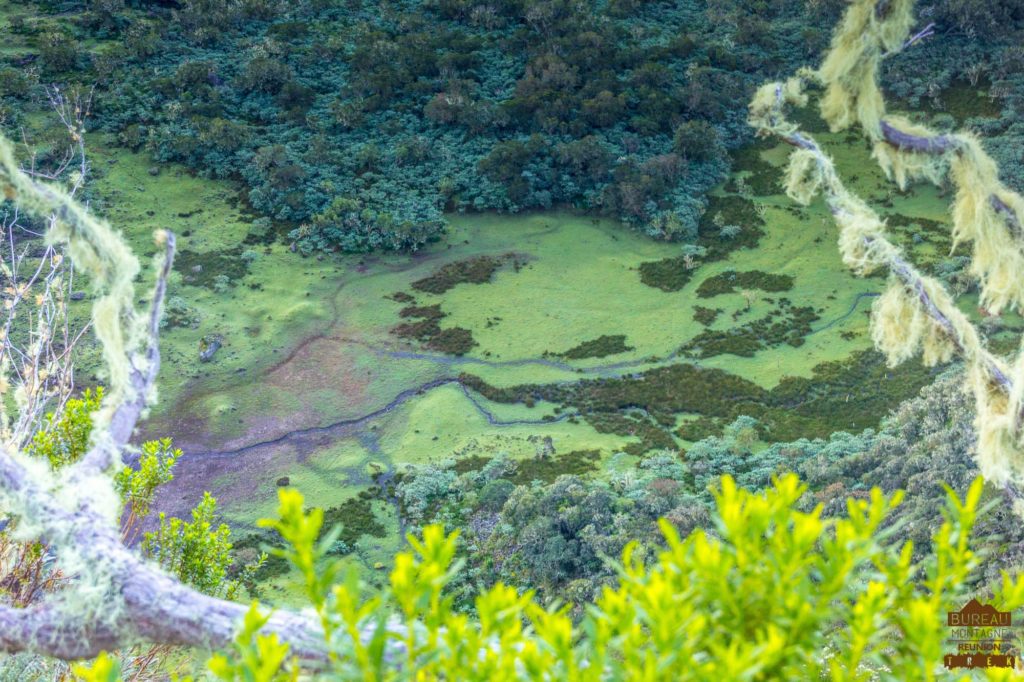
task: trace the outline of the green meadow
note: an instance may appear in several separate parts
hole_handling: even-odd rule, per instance
[[[715,194],[701,236],[712,248],[683,265],[680,245],[652,241],[609,220],[563,211],[515,215],[453,214],[446,238],[415,254],[302,256],[290,249],[286,226],[275,225],[270,236],[254,231],[254,219],[232,183],[193,176],[184,169],[125,151],[99,133],[90,137],[93,201],[146,260],[154,251],[152,231],[171,228],[179,237],[179,254],[170,288],[171,319],[164,333],[160,403],[145,426],[146,436],[172,435],[187,454],[160,504],[181,515],[208,489],[216,490],[222,512],[242,536],[274,508],[278,484],[300,488],[309,503],[332,510],[362,510],[351,534],[356,559],[371,567],[383,565],[401,538],[396,509],[380,482],[408,467],[504,453],[523,460],[537,456],[539,439],[549,436],[558,454],[598,451],[597,471],[623,450],[633,457],[652,444],[681,450],[698,437],[719,432],[732,414],[682,410],[662,405],[619,406],[595,416],[578,382],[639,381],[682,364],[723,377],[766,405],[784,390],[803,396],[818,378],[837,375],[874,423],[928,378],[923,373],[888,384],[841,378],[861,371],[869,344],[867,312],[885,280],[855,278],[843,268],[836,250],[836,230],[823,206],[796,207],[777,186],[787,149],[755,146],[737,155],[737,171]],[[857,191],[883,207],[901,240],[921,262],[936,264],[949,255],[945,200],[930,186],[894,193],[858,139],[820,134]],[[845,429],[845,406],[813,410],[777,433],[818,436],[823,428]],[[200,350],[214,338],[223,345],[208,363],[199,360]],[[653,262],[668,279],[645,283],[643,273]],[[720,234],[738,216],[751,219],[733,236]],[[480,391],[458,382],[467,374],[489,388]],[[267,582],[273,590],[289,584],[287,575]],[[522,386],[538,387],[535,398],[523,397]],[[712,211],[731,206],[729,216],[716,217]]]

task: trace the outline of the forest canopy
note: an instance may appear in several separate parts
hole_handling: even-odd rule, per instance
[[[6,71],[2,91],[10,124],[15,124],[34,83],[75,82],[100,85],[94,122],[132,149],[146,149],[159,161],[181,161],[204,175],[242,179],[250,205],[304,250],[416,249],[444,232],[446,211],[483,210],[515,211],[567,206],[605,212],[656,238],[693,242],[707,192],[729,170],[729,152],[750,140],[741,105],[765,77],[791,71],[824,49],[842,2],[790,0],[679,2],[530,0],[394,2],[310,0],[185,0],[181,2],[103,1],[85,3],[34,0],[33,6],[57,16],[73,9],[74,20],[55,28],[42,21],[19,19],[11,29],[30,37],[37,51],[17,58],[32,67]],[[907,70],[895,85],[902,96],[919,97],[952,80],[987,48],[1001,43],[1023,16],[1013,0],[962,3],[945,0],[928,10],[960,50],[959,63],[936,63],[926,77],[917,69]],[[1006,67],[991,63],[984,68],[993,76]]]
[[[707,191],[724,176],[729,164],[726,151],[750,139],[740,104],[765,74],[787,69],[826,45],[828,25],[806,25],[801,2],[663,4],[628,0],[569,2],[565,0],[376,2],[186,0],[181,3],[104,1],[83,5],[41,0],[33,4],[51,12],[85,8],[72,25],[56,31],[26,20],[14,28],[32,36],[40,59],[3,89],[10,103],[23,104],[31,81],[100,83],[94,122],[132,149],[146,148],[158,161],[180,161],[208,176],[241,178],[253,209],[275,220],[305,250],[415,249],[442,233],[447,210],[522,210],[564,205],[596,210],[620,218],[655,238],[693,240]],[[9,108],[16,125],[18,105]]]

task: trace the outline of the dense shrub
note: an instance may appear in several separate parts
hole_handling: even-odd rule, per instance
[[[73,37],[62,31],[50,31],[39,36],[38,43],[44,66],[50,74],[59,74],[72,69],[76,66],[80,50],[78,43]]]
[[[241,177],[253,208],[270,218],[300,225],[291,235],[303,250],[416,249],[443,232],[445,210],[521,210],[566,204],[614,215],[656,238],[693,240],[704,205],[703,196],[727,170],[725,146],[738,146],[750,137],[736,103],[745,100],[766,55],[767,35],[753,32],[724,52],[714,32],[715,19],[690,4],[672,9],[649,4],[561,3],[547,0],[479,6],[437,1],[415,9],[360,0],[345,6],[313,0],[285,4],[276,0],[188,0],[178,3],[119,3],[113,0],[95,5],[78,30],[106,40],[103,57],[92,61],[103,86],[97,94],[96,123],[137,149],[145,144],[158,160],[178,160],[210,175]],[[43,59],[51,70],[69,69],[80,51],[67,33],[54,33]],[[798,16],[796,7],[778,7],[769,21],[787,22]]]
[[[596,472],[575,470],[566,456],[515,461],[502,457],[471,457],[410,471],[398,488],[411,500],[430,499],[429,512],[409,516],[411,523],[438,522],[461,528],[466,547],[467,577],[452,587],[458,601],[468,606],[473,585],[498,581],[571,602],[578,617],[584,602],[617,579],[616,568],[599,557],[617,555],[629,542],[637,542],[636,556],[651,556],[662,544],[656,521],[663,517],[684,535],[698,528],[714,528],[710,516],[716,482],[727,474],[741,487],[754,491],[769,488],[774,477],[793,471],[809,486],[798,504],[805,512],[822,503],[825,517],[841,516],[846,512],[848,496],[863,500],[873,486],[889,493],[906,488],[912,495],[892,512],[889,544],[912,540],[914,556],[923,561],[933,549],[931,537],[942,524],[943,482],[963,496],[978,473],[972,457],[975,440],[971,399],[960,390],[958,376],[953,372],[902,405],[880,428],[851,433],[837,432],[824,439],[803,439],[766,445],[761,441],[763,424],[743,416],[726,425],[691,423],[693,444],[681,456],[673,451],[651,451],[632,468],[624,455],[615,455]],[[1000,571],[1024,568],[1024,533],[1011,507],[999,504],[979,519],[979,574],[987,581],[998,580]],[[423,486],[436,479],[445,481],[438,494],[422,495]],[[986,498],[999,500],[999,492],[989,489]],[[702,428],[721,435],[701,435]]]
[[[744,111],[751,87],[769,75],[791,70],[824,47],[841,2],[786,0],[749,6],[731,2],[662,4],[626,1],[566,3],[541,0],[480,4],[441,0],[417,8],[359,0],[343,5],[316,0],[285,3],[275,0],[189,0],[178,3],[95,2],[71,31],[46,22],[34,39],[47,77],[100,81],[94,122],[136,149],[146,145],[158,160],[178,160],[210,175],[241,177],[255,211],[303,226],[291,235],[304,250],[416,249],[443,232],[445,210],[520,210],[565,205],[611,214],[655,238],[695,243],[710,189],[724,177],[730,153],[750,142]],[[1024,19],[1016,3],[1004,0],[992,3],[939,1],[931,17],[947,30],[942,40],[916,46],[910,56],[885,62],[892,94],[916,107],[923,102],[962,121],[990,108],[978,130],[1000,141],[999,159],[1014,185],[1018,161],[1011,152],[1024,135],[1018,116],[999,114],[1024,92],[1013,37]],[[728,249],[747,247],[758,237],[748,222],[729,219],[700,235],[702,241],[742,229]],[[755,173],[745,180],[756,193],[777,192],[777,172]],[[944,94],[981,78],[993,99]],[[82,45],[103,44],[89,63]],[[16,21],[18,31],[31,32],[35,24]],[[337,199],[356,205],[338,211]]]
[[[919,563],[911,562],[909,551],[892,551],[884,544],[884,523],[904,495],[886,496],[875,488],[865,499],[851,500],[842,519],[822,519],[820,508],[804,513],[796,508],[805,490],[794,476],[786,476],[761,495],[744,491],[729,477],[722,479],[715,495],[714,535],[698,530],[683,539],[668,523],[661,523],[668,547],[651,561],[641,561],[632,545],[623,552],[621,575],[595,598],[578,626],[564,610],[542,606],[533,597],[500,583],[477,593],[473,618],[454,610],[445,590],[460,573],[457,532],[446,536],[441,526],[426,526],[422,538],[410,536],[412,551],[398,555],[385,591],[369,595],[356,579],[340,581],[339,565],[328,559],[329,548],[318,542],[323,518],[321,510],[304,513],[302,496],[293,490],[281,492],[280,518],[268,522],[289,545],[280,553],[302,574],[308,601],[318,613],[331,654],[327,679],[397,677],[403,669],[423,679],[638,679],[657,669],[657,679],[847,679],[851,670],[885,679],[931,679],[940,667],[948,631],[945,614],[964,605],[976,559],[968,544],[983,489],[977,480],[963,501],[951,495],[945,509],[946,520],[933,537],[934,556]],[[266,618],[255,603],[232,649],[209,660],[209,669],[217,679],[294,680],[302,663],[287,656],[288,646],[273,635],[258,634]],[[1024,605],[1024,580],[1005,578],[988,601],[1003,611]],[[104,655],[93,667],[76,670],[88,680],[118,680],[118,668]]]
[[[716,154],[721,153],[720,144],[717,131],[708,122],[700,120],[682,122],[674,131],[673,146],[676,152],[685,158],[697,161],[704,161],[714,158]]]

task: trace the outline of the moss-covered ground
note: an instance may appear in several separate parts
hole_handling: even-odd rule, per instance
[[[194,177],[183,169],[122,150],[102,134],[90,134],[93,205],[123,230],[138,254],[152,254],[152,230],[170,227],[180,237],[181,253],[171,284],[175,323],[165,329],[161,402],[144,428],[148,436],[171,435],[187,454],[160,504],[171,513],[184,513],[209,488],[219,497],[224,515],[243,535],[273,509],[281,478],[352,526],[345,534],[354,558],[373,568],[391,556],[401,531],[394,505],[373,490],[377,477],[402,473],[406,467],[454,458],[468,463],[503,452],[528,459],[536,454],[538,439],[549,435],[558,454],[588,452],[587,458],[554,459],[538,476],[551,477],[563,461],[567,471],[597,469],[616,451],[640,454],[650,447],[680,449],[745,412],[761,419],[763,439],[780,440],[870,426],[931,376],[916,366],[890,373],[868,349],[867,312],[884,279],[855,279],[842,266],[835,248],[836,230],[823,206],[798,207],[777,192],[784,147],[751,147],[736,156],[737,172],[715,195],[701,230],[704,254],[685,256],[681,246],[650,241],[609,221],[563,212],[510,216],[453,214],[448,239],[417,254],[302,258],[285,239],[253,239],[253,219],[231,182]],[[896,193],[871,162],[862,143],[842,136],[821,135],[855,190],[882,208],[914,258],[937,268],[949,254],[945,199],[928,186]],[[217,336],[224,344],[208,363],[198,359],[202,341]],[[96,382],[94,350],[87,349],[82,376]],[[268,582],[287,591],[287,575]],[[73,305],[85,315],[89,299]]]

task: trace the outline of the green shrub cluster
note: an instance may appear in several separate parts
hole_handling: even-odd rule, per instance
[[[709,326],[714,323],[718,316],[723,311],[720,309],[714,309],[701,306],[695,306],[694,309],[693,319],[704,326]]]
[[[728,271],[705,279],[698,287],[696,291],[697,296],[701,298],[708,298],[737,291],[737,289],[757,289],[767,292],[778,292],[791,290],[793,286],[793,278],[788,275],[773,274],[755,270],[742,272]]]
[[[320,534],[323,520],[320,511],[305,512],[301,494],[282,490],[279,518],[265,523],[279,532],[288,546],[280,553],[302,574],[309,605],[319,616],[330,657],[320,676],[330,679],[485,679],[497,680],[716,679],[936,679],[948,635],[946,612],[962,607],[977,557],[969,547],[983,486],[977,480],[962,500],[950,494],[943,524],[933,537],[934,556],[915,563],[909,543],[894,552],[884,544],[886,519],[904,497],[874,490],[863,499],[850,499],[843,518],[823,519],[820,507],[806,513],[796,508],[806,490],[795,476],[785,476],[763,493],[748,493],[725,476],[715,492],[714,534],[698,529],[683,539],[668,522],[660,524],[668,547],[649,562],[639,558],[633,545],[623,551],[619,579],[598,594],[577,625],[565,610],[540,604],[532,596],[500,583],[476,594],[474,617],[455,611],[446,588],[459,576],[458,533],[446,534],[440,526],[426,526],[421,537],[410,536],[411,551],[398,554],[385,591],[370,594],[357,579],[340,580],[339,564],[329,561]],[[216,679],[291,680],[304,666],[276,635],[259,632],[267,617],[255,603],[232,648],[209,659],[209,670]],[[988,600],[1003,611],[1024,605],[1024,579],[1005,577]],[[92,666],[75,671],[86,680],[119,680],[117,665],[104,655]],[[1013,671],[994,670],[994,678],[1007,680]]]
[[[403,322],[393,328],[392,333],[403,338],[415,339],[426,344],[428,348],[452,355],[462,355],[468,352],[477,344],[472,335],[471,331],[460,327],[440,328],[440,320],[447,316],[438,304],[427,306],[407,306],[398,312],[401,318],[414,318],[416,322]]]
[[[684,245],[684,253],[679,256],[641,263],[639,270],[641,283],[668,292],[679,291],[689,282],[698,263],[723,260],[732,252],[741,248],[755,248],[763,234],[764,220],[758,214],[753,202],[745,197],[731,194],[725,196],[715,195],[708,197],[708,208],[699,221],[696,234],[690,236],[690,241],[699,242],[699,246],[692,244]]]
[[[712,12],[689,0],[677,6],[630,2],[501,1],[480,6],[446,0],[385,5],[365,0],[344,5],[317,0],[283,3],[266,0],[191,0],[179,3],[102,3],[71,9],[73,20],[57,22],[32,39],[49,80],[99,81],[97,124],[133,148],[149,150],[158,161],[179,160],[208,175],[241,178],[254,209],[293,229],[292,236],[303,250],[415,249],[442,234],[445,210],[522,210],[568,204],[617,216],[656,238],[693,240],[705,203],[703,196],[728,169],[727,151],[750,139],[739,104],[766,73],[797,64],[797,55],[780,49],[771,27],[786,27],[802,16],[797,2],[772,3],[754,10],[732,2]],[[722,10],[738,33],[719,31]],[[104,44],[91,54],[85,46]]]
[[[512,261],[517,271],[521,266],[515,254],[510,253],[500,257],[480,256],[447,264],[428,277],[415,281],[411,285],[413,289],[434,294],[442,294],[459,284],[467,283],[474,284],[481,284],[490,282],[495,272],[507,261]]]
[[[653,236],[693,242],[701,225],[706,192],[724,176],[731,152],[751,141],[743,119],[750,89],[768,76],[792,70],[825,47],[839,3],[786,0],[752,4],[726,0],[664,4],[625,1],[570,3],[552,0],[474,4],[438,0],[419,5],[370,2],[190,0],[178,3],[57,3],[33,0],[28,16],[20,8],[9,13],[11,32],[28,40],[31,52],[12,54],[0,85],[8,125],[15,126],[43,82],[98,83],[95,123],[134,149],[148,148],[158,161],[179,160],[206,175],[241,178],[254,209],[290,229],[302,250],[414,249],[442,234],[445,210],[520,210],[566,204],[615,215]],[[1017,49],[1022,14],[1014,0],[995,2],[935,2],[930,19],[950,30],[943,40],[917,45],[909,58],[886,61],[886,81],[901,104],[970,123],[995,143],[995,155],[1015,187],[1021,161],[1013,153],[1024,133],[1012,107],[1024,88]],[[753,195],[777,193],[777,174],[750,147],[732,160]],[[731,218],[715,229],[740,227],[740,240],[750,240],[748,224]],[[987,89],[992,98],[974,96],[976,88]],[[23,68],[38,55],[39,69]],[[729,190],[747,194],[735,180]]]
[[[602,335],[598,338],[583,342],[565,352],[556,354],[567,359],[575,359],[598,358],[604,357],[634,350],[634,348],[625,344],[626,335]]]
[[[856,431],[877,426],[881,418],[935,379],[935,371],[910,363],[895,369],[888,368],[882,356],[872,350],[855,353],[845,360],[821,363],[813,368],[812,377],[785,377],[771,391],[722,369],[703,368],[687,364],[673,364],[618,378],[600,378],[549,384],[527,384],[505,387],[492,386],[478,376],[464,373],[459,378],[463,385],[498,403],[546,401],[574,411],[600,431],[637,436],[642,440],[630,450],[639,453],[654,447],[672,447],[671,430],[679,414],[699,415],[729,421],[746,414],[759,420],[763,438],[771,442],[828,437],[833,431]]]
[[[812,308],[788,306],[783,302],[780,308],[759,319],[723,331],[706,329],[685,344],[681,350],[694,353],[698,358],[706,358],[724,354],[730,354],[742,357],[753,357],[758,351],[780,345],[784,343],[794,347],[803,345],[805,337],[812,332],[811,324],[819,318]]]
[[[571,454],[522,460],[473,456],[409,470],[398,485],[400,494],[411,499],[430,498],[429,510],[406,519],[411,524],[441,523],[461,529],[465,545],[466,577],[453,586],[457,602],[468,608],[475,585],[502,581],[522,589],[535,589],[542,598],[564,598],[578,616],[587,602],[616,579],[615,567],[599,560],[599,556],[616,556],[633,540],[645,557],[663,544],[656,521],[665,517],[683,536],[696,528],[712,528],[709,514],[714,499],[709,489],[725,474],[748,491],[769,488],[773,477],[788,472],[796,472],[809,488],[799,503],[804,512],[821,503],[824,516],[843,516],[849,496],[862,499],[873,486],[889,493],[906,488],[914,493],[892,513],[887,541],[892,547],[911,540],[915,560],[923,560],[932,551],[931,538],[942,523],[943,482],[964,495],[979,472],[970,455],[976,438],[972,425],[973,402],[960,390],[958,374],[952,371],[903,405],[877,429],[834,433],[822,439],[800,439],[764,445],[762,424],[746,415],[729,422],[716,417],[685,421],[679,435],[692,442],[683,454],[672,449],[649,451],[638,461],[618,453],[604,458],[600,473],[576,468]],[[978,520],[979,579],[989,584],[1000,579],[1000,571],[1024,569],[1024,557],[1017,549],[1024,541],[1024,532],[1011,506],[999,503],[1000,491],[985,489],[991,510]]]

